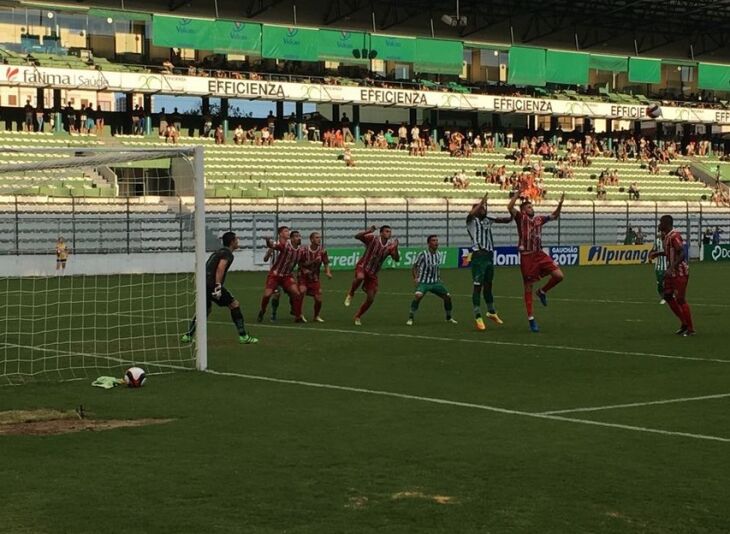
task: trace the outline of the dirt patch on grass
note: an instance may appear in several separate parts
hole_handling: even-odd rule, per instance
[[[126,420],[99,420],[86,416],[78,411],[63,411],[42,409],[29,411],[19,410],[0,412],[0,435],[54,435],[85,431],[101,431],[121,428],[136,427],[168,423],[173,419],[153,419],[149,418]]]
[[[392,500],[415,499],[424,500],[443,505],[456,504],[457,502],[455,498],[451,496],[441,495],[432,495],[424,493],[420,491],[405,491],[396,493],[391,496]]]

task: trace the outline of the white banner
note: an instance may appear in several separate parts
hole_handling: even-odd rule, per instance
[[[573,116],[630,120],[649,120],[697,123],[730,124],[730,111],[653,105],[634,105],[519,97],[449,93],[445,92],[297,83],[259,81],[158,74],[46,68],[42,67],[8,66],[0,71],[0,86],[46,87],[87,90],[225,97],[232,98],[299,101],[330,103],[478,111],[511,112],[541,115]]]

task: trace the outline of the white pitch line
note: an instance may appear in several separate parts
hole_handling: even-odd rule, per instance
[[[730,364],[730,360],[715,358],[709,358],[626,351],[619,351],[594,348],[556,345],[489,340],[428,336],[423,335],[375,332],[362,330],[324,328],[317,326],[310,328],[298,326],[256,324],[255,322],[252,328],[258,327],[280,329],[299,330],[308,334],[312,332],[327,332],[382,337],[390,337],[412,339],[428,341],[453,342],[529,348],[558,350],[589,353],[625,356],[634,356],[691,361],[697,361]],[[230,323],[221,321],[208,321],[209,323],[230,325]]]
[[[640,432],[695,439],[730,443],[730,438],[674,431],[637,426],[580,419],[547,414],[520,411],[479,404],[386,391],[355,387],[278,378],[240,373],[215,371],[208,368],[207,373],[215,375],[306,387],[395,398],[424,402],[435,404],[482,410],[496,413],[548,420],[558,421]]]
[[[540,412],[540,414],[547,415],[582,412],[589,412],[616,409],[657,405],[707,400],[714,399],[718,399],[730,397],[730,393],[717,394],[693,397],[689,397],[661,400],[621,404],[590,407],[575,408],[571,409],[555,410]]]

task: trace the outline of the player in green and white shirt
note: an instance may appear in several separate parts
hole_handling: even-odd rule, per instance
[[[473,282],[472,302],[477,330],[485,330],[486,327],[481,314],[481,294],[483,294],[487,307],[486,317],[501,325],[503,322],[499,317],[494,306],[494,299],[492,289],[494,274],[494,244],[492,229],[493,224],[504,224],[512,222],[512,216],[497,218],[487,216],[487,203],[488,193],[485,194],[480,203],[473,205],[466,219],[467,230],[472,242],[472,250],[470,263]]]
[[[664,285],[664,279],[667,266],[667,260],[666,256],[657,256],[654,260],[654,265],[657,291],[661,297],[660,304],[665,304],[663,287]],[[663,251],[663,239],[659,234],[655,239],[653,251]]]
[[[412,274],[416,289],[410,308],[409,318],[406,324],[410,326],[414,324],[414,317],[422,299],[428,291],[443,299],[446,321],[454,324],[458,322],[452,318],[452,299],[447,289],[440,278],[440,270],[441,256],[438,251],[439,241],[437,235],[430,235],[427,239],[428,248],[418,254],[412,266]]]

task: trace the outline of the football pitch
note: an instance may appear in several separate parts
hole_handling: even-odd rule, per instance
[[[673,335],[678,321],[658,302],[652,266],[566,268],[566,281],[551,292],[547,308],[534,303],[541,334],[528,331],[518,268],[498,268],[495,283],[496,304],[505,324],[477,333],[472,322],[469,271],[443,271],[444,280],[454,296],[456,325],[445,323],[440,300],[429,294],[421,304],[414,327],[405,326],[413,287],[407,271],[388,271],[381,274],[380,295],[358,328],[351,319],[363,296],[358,293],[351,308],[342,306],[352,273],[336,271],[334,280],[323,280],[325,324],[294,325],[284,297],[278,323],[255,323],[265,273],[230,273],[226,285],[241,302],[250,332],[261,339],[258,345],[240,346],[227,310],[213,309],[209,325],[209,373],[182,371],[150,376],[142,390],[91,388],[92,374],[85,380],[0,387],[0,410],[71,409],[80,405],[100,419],[164,418],[172,421],[151,426],[45,436],[0,436],[0,533],[190,532],[312,533],[631,532],[730,532],[730,351],[728,347],[730,300],[727,266],[694,263],[688,293],[699,335],[687,339]],[[306,299],[305,308],[311,318],[312,300]]]

